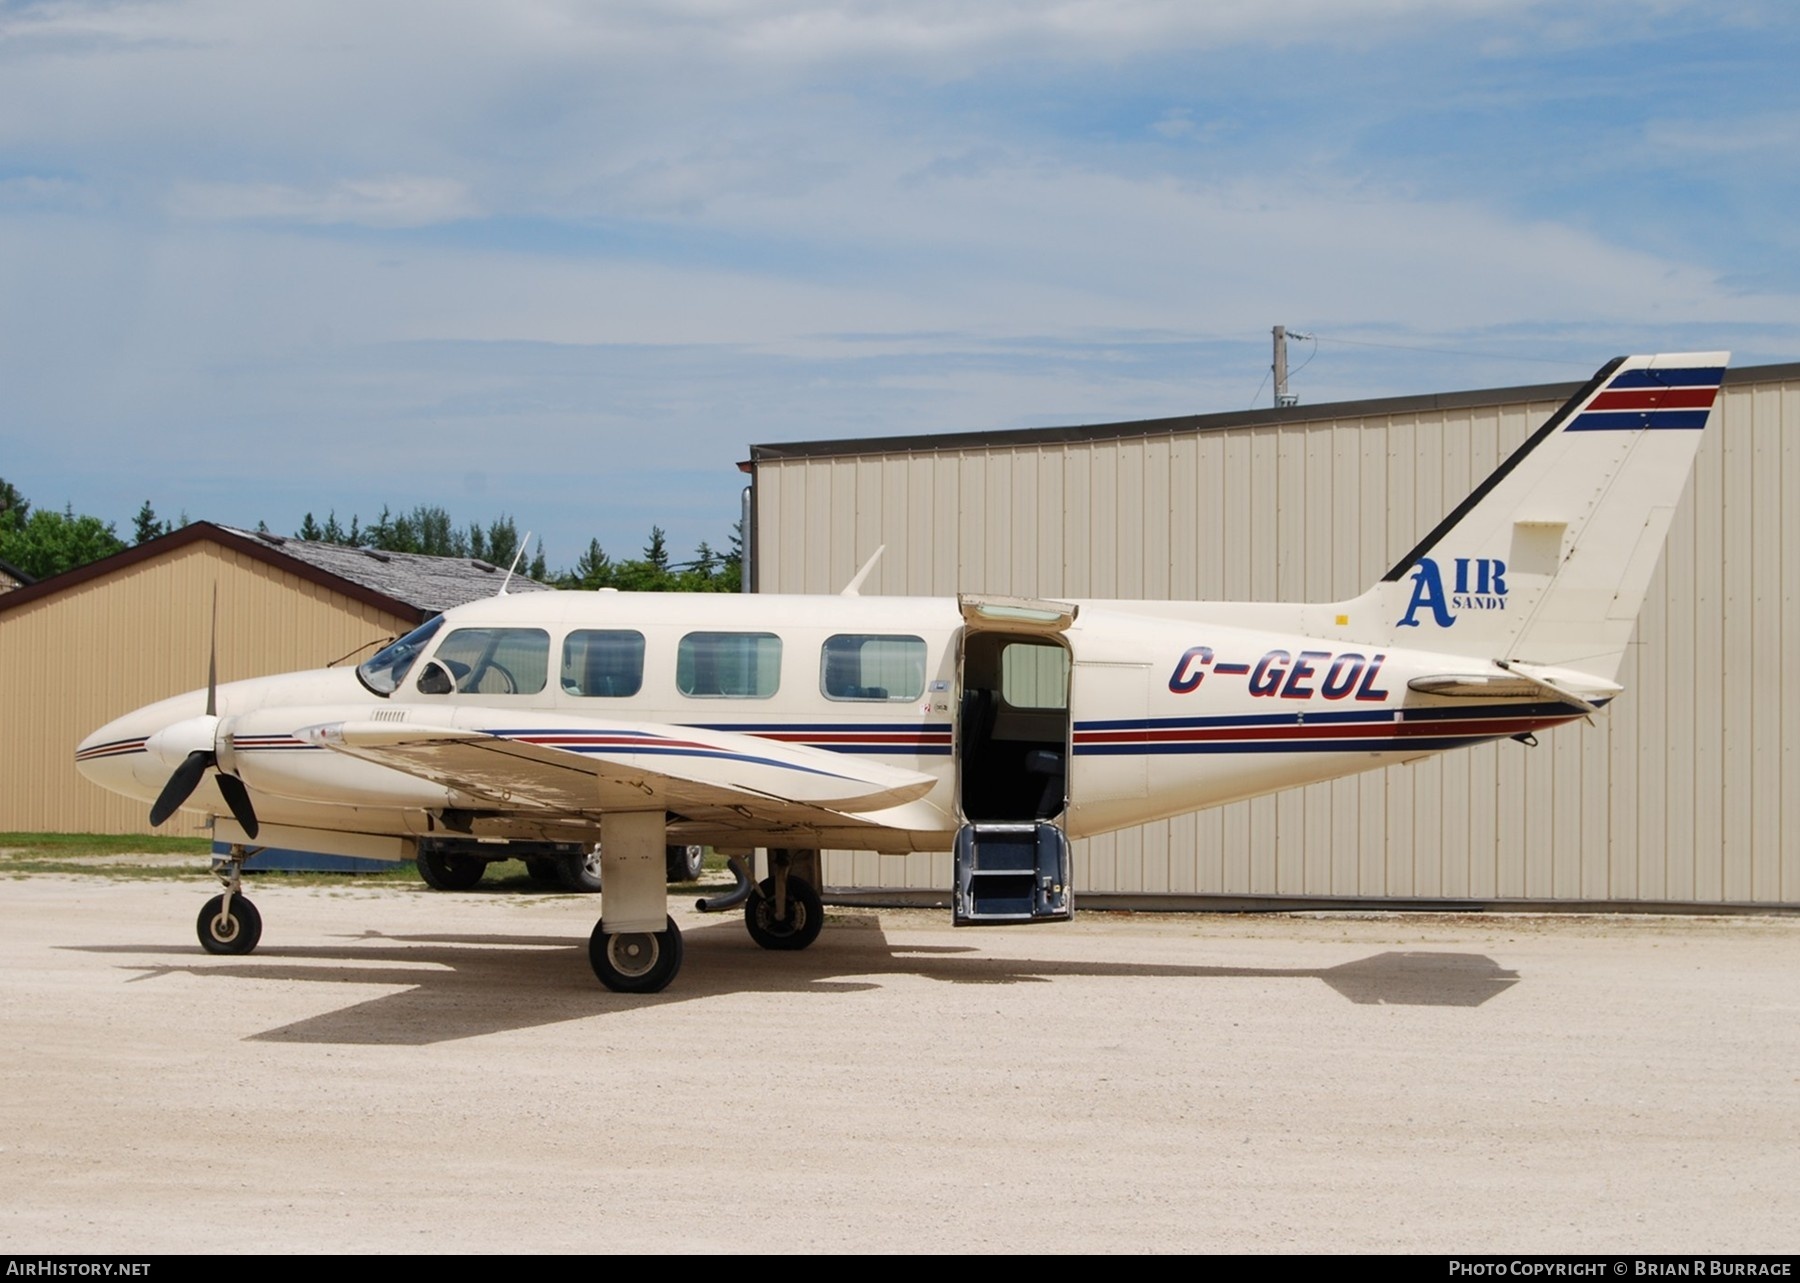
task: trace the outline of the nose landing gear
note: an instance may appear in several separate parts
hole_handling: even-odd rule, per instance
[[[260,941],[262,923],[259,911],[241,892],[242,863],[254,852],[235,843],[221,861],[215,861],[214,871],[225,888],[224,893],[211,899],[203,907],[195,924],[201,947],[210,953],[224,955],[243,955],[251,953]]]

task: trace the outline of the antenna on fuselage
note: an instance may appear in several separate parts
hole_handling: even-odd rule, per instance
[[[520,561],[529,547],[532,536],[532,532],[528,530],[515,555],[497,592],[497,596],[507,595],[507,587],[517,568]]]
[[[885,551],[885,544],[879,546],[853,578],[841,591],[840,595],[852,597],[859,596],[861,587]]]

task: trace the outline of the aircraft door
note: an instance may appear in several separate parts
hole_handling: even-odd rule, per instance
[[[1071,667],[1068,649],[1060,637],[965,628],[962,635],[959,662],[959,714],[957,719],[958,801],[963,817],[970,820],[1053,821],[1065,811],[1070,740],[1069,694]]]
[[[1056,603],[962,599],[966,625],[958,639],[957,802],[963,820],[954,849],[953,920],[957,926],[1025,922],[1072,917],[1068,842],[1060,822],[1068,807],[1071,657],[1063,631],[1074,618],[1074,608]]]

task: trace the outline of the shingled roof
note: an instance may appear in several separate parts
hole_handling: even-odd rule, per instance
[[[0,595],[0,613],[201,541],[214,542],[400,616],[414,615],[421,621],[449,608],[496,594],[506,577],[505,569],[477,559],[433,556],[355,548],[221,526],[208,522],[194,522],[176,531],[73,570]],[[546,586],[515,573],[507,585],[508,593],[548,591]]]
[[[0,593],[8,592],[32,584],[34,579],[21,570],[0,559]]]
[[[496,594],[506,575],[505,569],[477,559],[383,551],[219,527],[246,540],[254,540],[328,574],[367,587],[430,614]],[[508,593],[547,591],[546,587],[515,572],[507,586]]]

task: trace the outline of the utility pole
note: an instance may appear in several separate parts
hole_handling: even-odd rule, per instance
[[[1277,325],[1272,328],[1273,348],[1274,403],[1277,408],[1297,406],[1298,396],[1290,393],[1288,384],[1287,340],[1291,337],[1303,340],[1311,340],[1314,336],[1297,332],[1291,335],[1284,326]]]
[[[1272,328],[1273,346],[1274,402],[1277,409],[1297,405],[1297,398],[1290,393],[1288,388],[1287,333],[1285,326],[1277,325]]]

